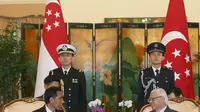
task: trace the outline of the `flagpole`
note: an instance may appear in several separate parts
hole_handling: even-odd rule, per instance
[[[44,24],[40,23],[38,25],[38,32],[37,43],[37,47],[38,53],[39,55],[39,51],[41,42],[41,25],[42,25]]]
[[[198,81],[197,79],[198,83],[198,101],[200,105],[200,58],[199,60],[200,56],[200,52],[198,52]],[[200,41],[199,38],[200,40],[200,35],[197,37],[199,37],[198,41],[199,39],[198,46],[199,44],[198,48],[200,48],[200,43],[199,45]],[[199,51],[199,50],[198,49],[198,51]]]
[[[122,88],[123,90],[122,85],[122,62],[121,64],[122,60],[122,34],[121,30],[122,32],[122,27],[121,23],[118,23],[118,95],[116,96],[118,96],[117,100],[118,98],[118,103],[122,101]],[[117,111],[120,112],[121,110],[121,109],[118,105]]]
[[[92,46],[92,77],[93,91],[93,100],[97,99],[96,98],[96,41],[95,37],[96,33],[95,30],[95,26],[93,23],[94,28],[93,26],[93,31]]]
[[[146,49],[148,45],[148,35],[147,22],[148,22],[147,18],[146,18],[141,21],[145,24],[145,28],[144,31],[145,29],[144,34],[144,48]],[[148,66],[148,56],[147,52],[144,51],[144,68],[147,68]]]

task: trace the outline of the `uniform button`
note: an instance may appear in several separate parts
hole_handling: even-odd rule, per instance
[[[166,82],[168,82],[167,80]]]
[[[159,83],[159,81],[156,82]]]
[[[71,108],[70,105],[69,108]]]
[[[72,88],[69,88],[69,92],[71,89]]]
[[[71,100],[68,101],[71,102]]]
[[[71,94],[68,95],[71,96]]]

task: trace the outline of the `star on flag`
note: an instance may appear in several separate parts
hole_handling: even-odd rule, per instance
[[[58,27],[59,26],[59,22],[56,21],[53,23],[55,27]]]
[[[47,31],[50,31],[51,29],[51,25],[49,25],[46,27]]]
[[[186,67],[186,71],[184,72],[186,75],[186,77],[190,76],[190,69],[189,71]]]
[[[54,15],[56,16],[56,18],[60,17],[60,13],[58,12],[57,11]]]
[[[45,13],[49,16],[52,15],[52,10],[47,9],[49,10]]]
[[[184,58],[186,61],[186,63],[190,62],[190,58],[186,53],[186,57]]]
[[[167,63],[163,66],[166,66],[168,68],[172,68],[172,62],[167,61]]]
[[[175,71],[174,76],[175,74],[175,80],[179,79],[180,81],[180,76],[179,78],[180,74],[181,73],[177,74]]]
[[[176,59],[177,56],[180,56],[180,50],[177,50],[175,47],[175,51],[172,53]]]

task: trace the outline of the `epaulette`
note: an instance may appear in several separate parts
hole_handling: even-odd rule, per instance
[[[53,74],[54,76],[53,70],[50,71],[52,76]]]
[[[83,70],[79,69],[78,68],[79,72],[85,72]]]
[[[172,70],[172,68],[169,68],[165,66],[162,66],[162,68],[170,70]]]
[[[52,76],[53,74],[54,76],[54,72],[53,71],[57,68],[53,69],[50,71]]]
[[[85,72],[83,70],[75,68],[77,70],[80,72]]]
[[[145,67],[141,69],[142,71],[146,69],[146,67]]]
[[[172,70],[172,68],[168,68],[166,69]]]
[[[143,71],[149,68],[150,67],[145,67],[140,70]]]

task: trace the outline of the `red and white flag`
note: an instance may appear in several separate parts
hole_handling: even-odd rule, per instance
[[[58,54],[56,50],[56,48],[58,45],[68,43],[68,39],[66,29],[64,22],[63,16],[60,3],[58,0],[47,0],[46,6],[44,19],[43,30],[41,41],[41,44],[39,54],[38,68],[37,72],[37,76],[35,92],[35,97],[42,95],[44,92],[44,79],[49,73],[49,71],[60,66],[60,63],[58,59]]]
[[[184,98],[185,97],[194,99],[194,83],[192,71],[192,66],[190,50],[190,46],[188,34],[188,29],[186,17],[183,0],[170,0],[167,14],[166,19],[164,26],[163,34],[161,42],[166,46],[165,60],[163,61],[163,65],[169,68],[172,68],[175,72],[176,87],[180,88],[182,90]]]

